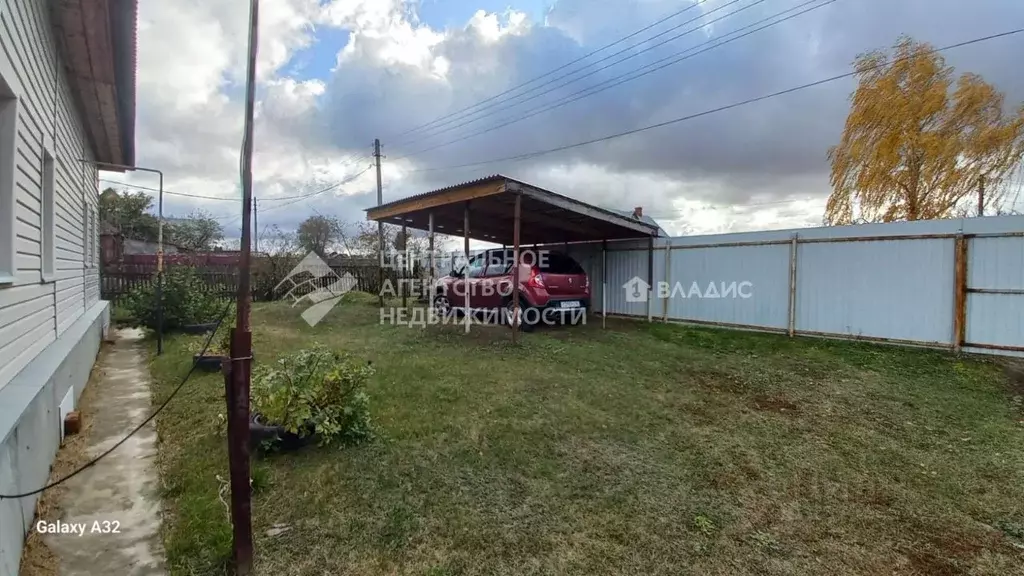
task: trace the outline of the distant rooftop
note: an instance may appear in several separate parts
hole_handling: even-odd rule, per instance
[[[656,220],[647,215],[643,215],[641,219],[644,222],[657,228],[658,232],[658,237],[667,237],[668,233],[664,230]],[[633,217],[633,212],[626,210],[611,209],[611,211],[627,217]]]

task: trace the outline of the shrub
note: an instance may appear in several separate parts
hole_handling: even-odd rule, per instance
[[[281,426],[291,433],[303,437],[315,433],[320,444],[324,445],[336,440],[346,444],[354,444],[372,438],[369,399],[365,391],[365,384],[373,373],[373,368],[319,345],[284,356],[270,365],[255,365],[251,390],[252,407],[268,424]]]
[[[211,292],[205,281],[190,267],[172,267],[164,273],[163,292],[163,326],[165,330],[172,330],[185,325],[215,322],[223,311],[226,300]],[[157,310],[156,283],[155,278],[152,283],[138,287],[131,291],[123,301],[122,306],[136,326],[142,326],[153,329],[157,328]]]

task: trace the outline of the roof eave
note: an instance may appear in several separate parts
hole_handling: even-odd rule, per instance
[[[55,0],[52,4],[51,16],[65,73],[76,103],[84,130],[95,160],[108,164],[135,166],[136,42],[137,0]]]

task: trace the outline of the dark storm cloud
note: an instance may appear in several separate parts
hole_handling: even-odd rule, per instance
[[[535,26],[522,35],[509,35],[488,43],[472,30],[453,31],[432,52],[447,59],[451,65],[444,80],[409,67],[377,65],[371,57],[344,60],[328,86],[321,122],[337,147],[362,150],[373,137],[383,137],[386,153],[394,159],[432,144],[464,137],[464,141],[410,158],[417,168],[452,165],[523,153],[591,139],[702,111],[848,71],[856,54],[889,46],[903,33],[940,46],[1006,30],[1024,20],[1024,2],[1009,0],[962,1],[958,0],[843,0],[605,92],[478,137],[471,134],[530,109],[709,39],[702,30],[536,100],[434,138],[406,145],[398,134],[526,81],[681,8],[679,2],[595,2],[591,0],[562,0],[551,11],[547,26]],[[827,193],[825,152],[839,139],[854,82],[846,80],[656,130],[517,163],[491,165],[465,170],[419,173],[396,189],[411,193],[489,173],[542,174],[547,167],[576,163],[602,166],[611,173],[639,172],[673,181],[715,181],[702,194],[718,202],[741,202],[754,197],[784,198],[800,192],[793,183],[817,182],[818,193]],[[1024,101],[1024,77],[1015,70],[1024,39],[1017,37],[952,51],[945,56],[960,71],[978,72],[1006,93],[1010,102]],[[711,26],[711,39],[797,4],[800,0],[770,0]],[[628,204],[630,192],[613,193],[611,184],[602,192],[581,189],[577,193]],[[667,185],[652,202],[682,194],[701,197],[702,191]],[[358,47],[371,53],[373,40],[360,38]],[[751,2],[741,2],[708,18],[725,14]],[[709,10],[725,2],[708,2],[702,9]]]

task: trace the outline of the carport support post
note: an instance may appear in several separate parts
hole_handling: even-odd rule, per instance
[[[407,226],[403,219],[401,231],[402,237],[402,261],[403,265],[402,270],[402,275],[404,278],[399,278],[399,291],[401,292],[403,309],[407,308],[407,289],[403,288],[403,280],[408,281],[408,276],[409,262],[407,246]]]
[[[471,320],[469,273],[470,245],[470,209],[469,202],[466,202],[464,209],[464,224],[463,228],[464,238],[464,248],[465,262],[463,270],[464,280],[463,288],[464,292],[465,333],[469,333]]]
[[[602,308],[601,306],[602,318],[602,328],[606,328],[607,308],[607,241],[602,239],[602,253],[601,276]]]
[[[647,309],[647,316],[648,322],[652,322],[652,301],[653,275],[654,251],[654,237],[650,236],[648,240],[648,275],[647,282],[648,286],[647,291],[648,292],[646,305]]]
[[[517,193],[515,196],[514,219],[513,242],[513,256],[513,315],[509,322],[512,332],[512,340],[513,344],[517,344],[517,334],[520,315],[519,310],[520,286],[519,288],[520,274],[519,256],[520,238],[521,208],[521,195]]]
[[[429,269],[427,277],[427,296],[428,300],[427,305],[431,307],[433,296],[433,280],[435,272],[434,216],[431,211],[428,215],[429,257],[428,255],[429,265]]]

